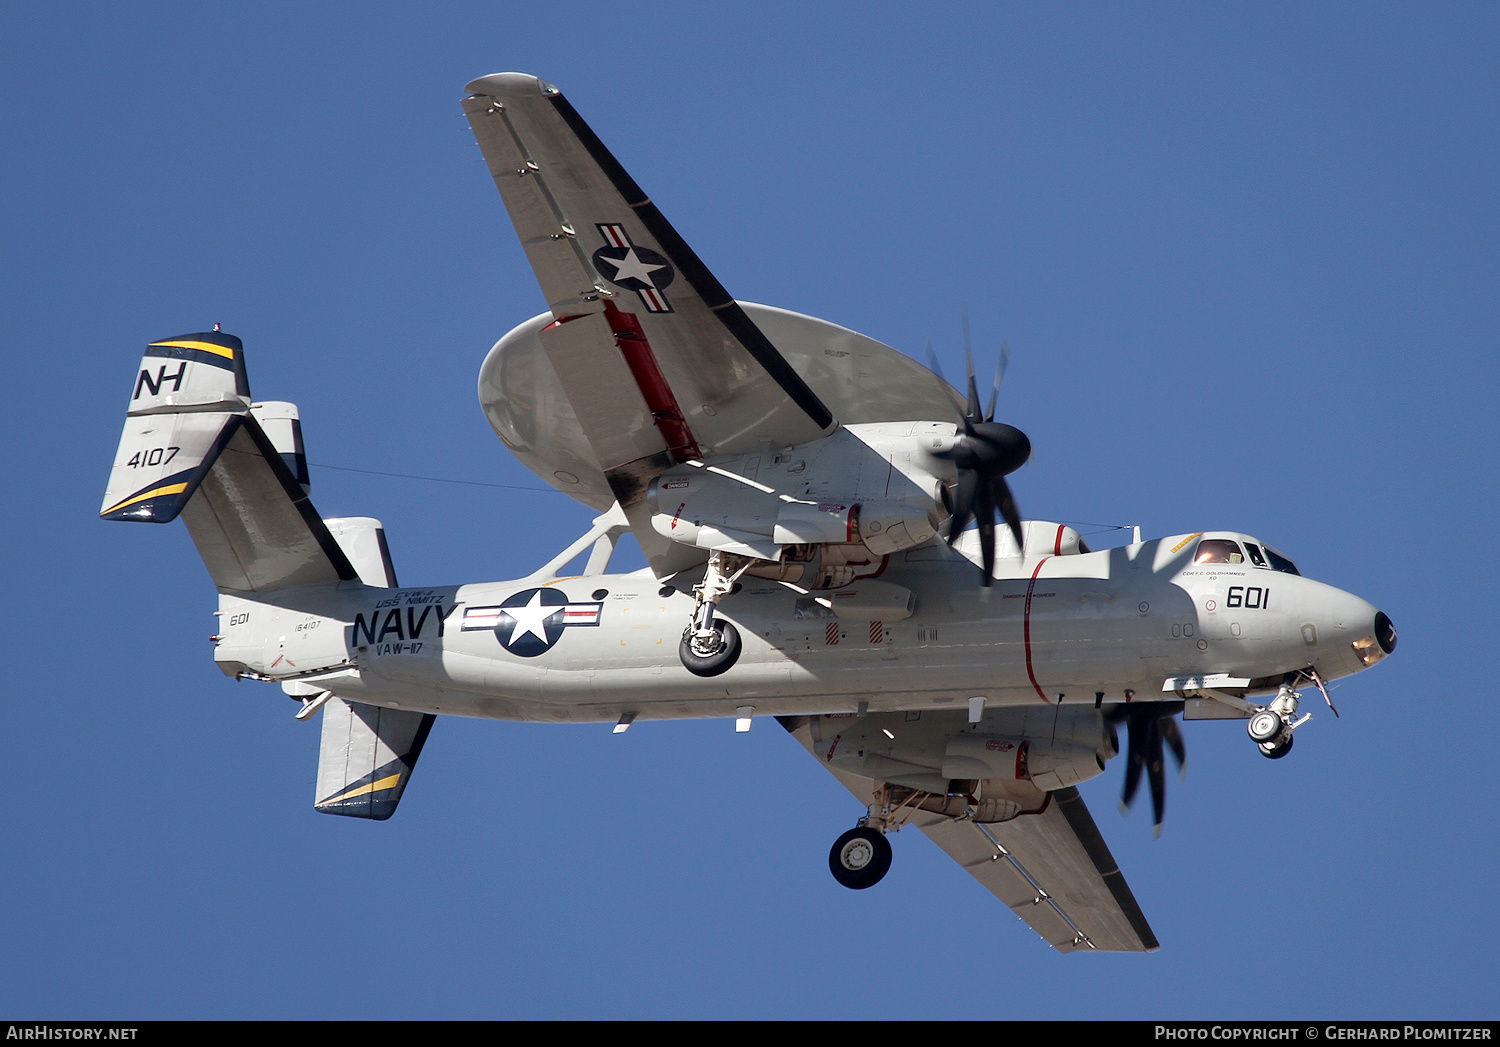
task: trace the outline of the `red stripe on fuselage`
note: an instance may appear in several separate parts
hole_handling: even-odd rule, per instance
[[[1037,578],[1043,565],[1049,557],[1044,557],[1037,565],[1029,582],[1025,600],[1023,615],[1023,627],[1025,662],[1030,681],[1037,694],[1044,702],[1051,704],[1049,699],[1039,686],[1033,670],[1029,619],[1030,615],[1032,596]]]

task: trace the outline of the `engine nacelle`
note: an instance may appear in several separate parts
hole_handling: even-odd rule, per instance
[[[647,490],[647,500],[652,510],[651,525],[662,536],[678,543],[712,549],[723,547],[723,536],[730,535],[758,544],[769,554],[774,544],[772,539],[780,505],[772,492],[746,482],[741,476],[720,466],[689,467],[680,466],[654,479]]]
[[[779,451],[676,466],[652,480],[647,492],[653,528],[664,537],[683,544],[778,560],[785,546],[859,545],[878,557],[918,546],[932,537],[945,514],[939,494],[952,466],[931,453],[950,446],[955,427],[946,423],[910,422],[847,426],[824,440]]]
[[[996,555],[998,559],[1013,558],[1023,555],[1028,558],[1069,555],[1090,552],[1089,548],[1074,528],[1058,523],[1039,520],[1027,520],[1022,523],[1024,550],[1018,547],[1008,527],[997,527],[995,531]],[[965,532],[955,544],[955,548],[964,555],[977,560],[980,554],[979,533],[975,530]]]
[[[983,821],[999,821],[1038,807],[1048,792],[1080,783],[1101,773],[1116,748],[1101,714],[1089,706],[1058,709],[1002,708],[986,712],[979,724],[971,725],[961,709],[814,717],[811,722],[815,754],[837,770],[928,794],[935,799],[922,802],[923,808],[956,815],[967,805],[970,816]]]
[[[1101,772],[1097,758],[1098,746],[1072,741],[998,737],[964,734],[950,739],[940,773],[951,779],[963,778],[1024,780],[1047,792],[1086,781]]]
[[[927,541],[936,533],[937,525],[936,513],[905,502],[876,501],[862,503],[859,524],[860,537],[867,548],[882,556],[915,547]]]
[[[779,545],[816,544],[844,544],[859,541],[860,504],[837,501],[816,502],[795,500],[781,501],[772,535],[773,541]]]

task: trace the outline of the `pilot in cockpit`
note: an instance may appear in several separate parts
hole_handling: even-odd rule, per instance
[[[1295,575],[1301,574],[1293,562],[1262,543],[1258,545],[1253,541],[1245,539],[1243,552],[1239,542],[1227,539],[1213,538],[1201,540],[1193,558],[1194,565],[1211,564],[1244,564],[1246,552],[1251,563],[1256,568],[1272,570]]]

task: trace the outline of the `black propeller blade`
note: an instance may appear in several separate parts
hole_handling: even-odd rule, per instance
[[[954,544],[971,521],[977,521],[981,548],[981,586],[991,587],[994,562],[996,514],[1010,529],[1019,548],[1025,548],[1020,515],[1005,477],[1027,463],[1032,451],[1029,439],[1017,427],[993,421],[999,386],[1009,359],[1009,346],[1002,347],[987,411],[982,411],[974,370],[966,307],[962,314],[967,370],[967,396],[961,421],[963,427],[952,449],[937,456],[953,461],[959,474],[948,534],[949,545]],[[941,372],[929,342],[928,351],[930,366],[941,378]]]
[[[1114,707],[1106,718],[1112,724],[1124,721],[1127,731],[1127,761],[1121,808],[1123,814],[1135,797],[1143,770],[1147,775],[1152,798],[1155,836],[1160,835],[1165,803],[1164,748],[1170,749],[1185,776],[1185,745],[1175,717],[1182,709],[1182,702],[1149,702],[1132,705],[1122,704]]]

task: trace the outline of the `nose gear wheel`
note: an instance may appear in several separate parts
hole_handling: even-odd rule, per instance
[[[1294,735],[1288,732],[1283,739],[1272,742],[1259,744],[1258,747],[1263,756],[1269,759],[1279,759],[1285,756],[1292,748],[1294,741]]]
[[[1295,730],[1312,718],[1310,713],[1297,718],[1300,696],[1289,681],[1283,681],[1276,696],[1268,706],[1253,713],[1247,723],[1247,733],[1263,755],[1270,759],[1281,759],[1292,749]],[[1327,700],[1327,692],[1314,670],[1309,678],[1318,684]]]
[[[1285,728],[1285,721],[1275,712],[1268,709],[1257,713],[1251,717],[1247,725],[1247,732],[1253,741],[1263,745],[1273,743]]]

